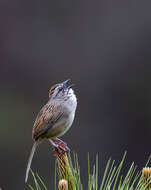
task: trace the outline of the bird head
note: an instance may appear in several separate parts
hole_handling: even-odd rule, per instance
[[[59,99],[69,97],[73,92],[72,88],[73,84],[69,85],[68,84],[69,80],[70,81],[69,79],[61,83],[53,85],[50,89],[49,92],[49,98],[55,99]]]

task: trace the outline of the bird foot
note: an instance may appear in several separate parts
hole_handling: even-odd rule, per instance
[[[60,139],[58,137],[55,141],[55,143],[53,140],[49,139],[50,143],[51,143],[55,150],[56,151],[58,151],[61,155],[61,153],[65,153],[70,152],[70,150],[65,142],[64,142]]]
[[[66,143],[60,139],[58,138],[56,138],[56,141],[55,141],[58,146],[62,148],[65,152],[70,152],[70,150],[68,146],[67,147],[67,143]]]

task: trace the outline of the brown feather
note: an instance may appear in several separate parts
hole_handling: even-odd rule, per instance
[[[59,84],[56,84],[52,86],[49,91],[49,98],[50,98],[52,94],[53,94],[55,89],[58,85]]]
[[[37,117],[34,124],[32,134],[33,139],[36,140],[40,137],[46,137],[46,135],[45,135],[48,129],[52,127],[62,114],[61,106],[60,105],[52,104],[50,106],[50,102],[48,102],[41,110],[37,116]]]

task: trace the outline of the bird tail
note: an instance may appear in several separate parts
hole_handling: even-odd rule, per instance
[[[38,144],[38,141],[35,141],[32,147],[32,149],[29,157],[27,166],[25,180],[25,184],[27,182],[30,168],[32,161],[36,148]]]

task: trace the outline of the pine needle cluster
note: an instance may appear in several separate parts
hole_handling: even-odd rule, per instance
[[[90,163],[89,156],[88,157],[88,184],[86,189],[91,190],[151,190],[151,168],[147,167],[147,164],[149,164],[149,160],[146,165],[142,170],[143,171],[137,171],[137,168],[134,163],[132,163],[128,170],[126,175],[124,177],[121,173],[121,171],[124,166],[125,156],[126,158],[126,153],[124,153],[122,160],[121,160],[119,165],[115,165],[115,160],[108,159],[105,170],[101,180],[98,179],[99,173],[98,160],[98,156],[96,156],[96,162],[93,167],[93,168],[90,167]],[[57,169],[55,169],[55,178],[54,182],[55,186],[55,190],[58,188],[58,190],[84,190],[80,174],[80,167],[78,162],[78,158],[76,154],[74,154],[73,158],[73,162],[70,155],[65,152],[58,152],[56,149],[56,155]],[[31,171],[32,176],[33,176],[35,187],[29,185],[30,190],[48,190],[48,189],[42,179],[40,178],[38,174],[33,174],[35,173]]]

